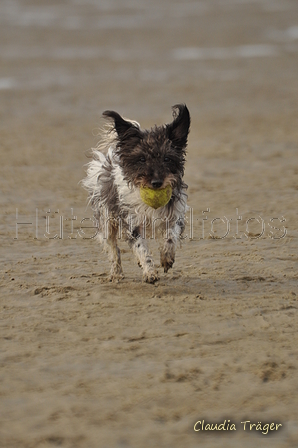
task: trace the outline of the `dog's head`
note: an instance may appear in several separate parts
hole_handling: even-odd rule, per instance
[[[170,184],[174,188],[180,189],[183,183],[184,168],[187,140],[190,124],[190,116],[186,105],[179,104],[173,107],[173,121],[169,124],[157,127],[156,126],[150,130],[141,130],[137,123],[123,119],[117,112],[111,111],[105,111],[103,115],[113,120],[117,138],[117,143],[116,150],[119,157],[124,176],[127,182],[138,187],[145,186],[156,189],[165,187]]]

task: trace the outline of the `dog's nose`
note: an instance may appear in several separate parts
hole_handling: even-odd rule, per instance
[[[151,184],[154,189],[160,188],[162,186],[163,182],[159,180],[153,180],[152,179]]]

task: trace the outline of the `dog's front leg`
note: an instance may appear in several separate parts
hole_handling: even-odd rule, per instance
[[[110,256],[111,265],[110,278],[109,276],[110,281],[117,281],[124,278],[121,262],[120,248],[117,245],[117,234],[118,228],[117,226],[109,225],[108,236],[105,242],[107,248]]]
[[[160,252],[160,259],[161,265],[164,269],[164,272],[167,273],[169,269],[174,265],[176,249],[179,243],[180,236],[184,230],[185,225],[183,219],[179,219],[173,226],[166,230],[166,240]]]
[[[148,283],[154,283],[159,279],[158,274],[155,268],[153,259],[149,252],[147,245],[146,240],[142,238],[139,232],[139,229],[135,229],[132,233],[129,243],[132,248],[137,260],[139,265],[143,268],[143,280]]]

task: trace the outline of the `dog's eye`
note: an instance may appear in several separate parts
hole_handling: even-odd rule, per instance
[[[164,161],[166,162],[170,162],[171,159],[170,158],[166,156],[165,158],[164,156]]]
[[[146,158],[143,156],[141,156],[139,160],[139,161],[143,163],[146,162]]]

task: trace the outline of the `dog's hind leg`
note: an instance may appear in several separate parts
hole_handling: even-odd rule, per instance
[[[108,233],[107,237],[105,241],[105,245],[110,257],[111,265],[110,278],[109,276],[110,281],[116,281],[124,278],[121,261],[121,256],[119,247],[117,245],[117,238],[118,226],[113,224],[109,223],[108,229]]]
[[[160,252],[160,259],[161,265],[164,269],[164,272],[167,273],[169,269],[174,265],[176,249],[179,243],[180,236],[183,232],[185,227],[183,219],[179,219],[174,225],[167,230],[166,240]]]
[[[147,246],[146,240],[142,238],[140,234],[138,229],[135,229],[129,239],[129,244],[133,251],[135,255],[139,265],[143,268],[143,280],[148,283],[154,283],[159,279],[158,274],[155,268],[153,259],[151,255]]]

